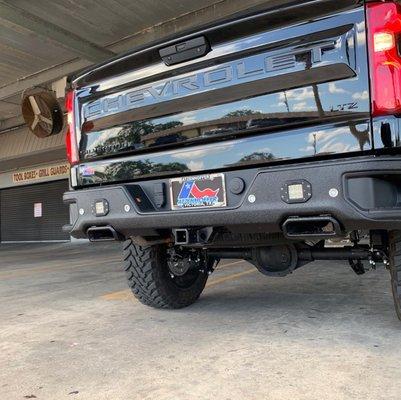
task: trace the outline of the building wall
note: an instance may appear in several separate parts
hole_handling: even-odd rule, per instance
[[[32,241],[65,240],[69,238],[68,234],[62,232],[61,226],[69,223],[69,214],[68,207],[62,203],[62,192],[68,189],[69,165],[66,159],[64,141],[65,137],[64,133],[41,139],[37,138],[25,126],[0,134],[0,240],[4,242],[13,241]]]
[[[46,138],[40,139],[35,136],[25,127],[20,128],[1,133],[0,136],[0,173],[11,171],[16,169],[60,160],[66,158],[65,153],[65,134],[63,133]]]

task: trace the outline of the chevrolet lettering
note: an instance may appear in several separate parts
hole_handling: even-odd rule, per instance
[[[274,76],[292,69],[305,69],[306,65],[316,65],[322,61],[322,52],[335,49],[336,42],[332,41],[304,48],[300,48],[288,53],[280,53],[273,55],[266,53],[246,58],[240,61],[235,61],[229,64],[209,69],[202,73],[192,74],[175,79],[160,82],[131,91],[125,92],[113,97],[108,97],[86,104],[84,108],[84,115],[87,121],[115,113],[169,100],[201,92],[213,90],[217,88],[224,87]]]

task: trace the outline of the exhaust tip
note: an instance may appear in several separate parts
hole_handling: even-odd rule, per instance
[[[342,235],[342,231],[339,222],[335,218],[328,216],[321,216],[317,217],[289,217],[283,224],[282,228],[284,235],[288,238],[306,239],[315,238],[325,238]]]
[[[88,228],[87,233],[86,231],[88,239],[92,242],[109,241],[121,241],[124,239],[113,227],[109,226],[95,226]]]

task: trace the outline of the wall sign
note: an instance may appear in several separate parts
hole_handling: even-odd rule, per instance
[[[42,203],[34,203],[34,218],[38,218],[42,217]]]
[[[58,178],[68,177],[69,173],[69,164],[65,163],[57,165],[44,167],[39,167],[26,170],[18,171],[13,173],[12,178],[14,184],[19,184],[28,182],[39,181],[45,181],[49,180],[60,177]]]

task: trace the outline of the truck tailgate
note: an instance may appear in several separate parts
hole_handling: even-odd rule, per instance
[[[76,79],[75,84],[77,118],[76,133],[79,145],[80,164],[77,177],[81,185],[129,180],[164,174],[186,173],[229,168],[254,164],[263,164],[307,157],[318,157],[330,154],[348,154],[372,149],[364,8],[351,2],[337,2],[346,5],[345,10],[337,10],[325,15],[327,8],[316,7],[305,16],[299,7],[270,11],[224,24],[131,54],[94,69]],[[170,66],[165,54],[184,52],[198,42],[200,56]]]

